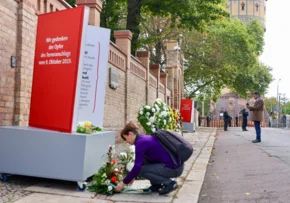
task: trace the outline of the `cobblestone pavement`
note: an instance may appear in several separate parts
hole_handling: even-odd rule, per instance
[[[0,182],[0,203],[8,203],[13,202],[21,198],[30,194],[31,194],[31,192],[22,190],[25,189],[27,187],[37,183],[40,180],[37,178],[28,177],[18,176],[8,176],[9,182],[3,183]]]

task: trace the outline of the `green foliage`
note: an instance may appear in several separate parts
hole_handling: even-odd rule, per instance
[[[171,26],[174,27],[176,26],[189,29],[196,29],[201,30],[208,21],[218,19],[224,16],[229,17],[229,13],[223,5],[225,1],[223,0],[214,0],[210,1],[206,0],[179,0],[178,3],[174,0],[133,0],[128,0],[128,7],[127,22],[126,29],[130,30],[133,34],[132,43],[132,54],[134,54],[140,44],[138,42],[141,32],[141,28],[142,16],[148,14],[153,16],[160,17],[169,18],[172,22]]]
[[[195,99],[198,103],[198,110],[201,116],[202,112],[202,102],[204,102],[204,115],[207,115],[210,111],[210,107],[211,99],[210,95],[205,95],[205,97],[203,97],[200,93],[200,95],[195,98]]]
[[[107,28],[111,29],[111,41],[115,41],[113,33],[117,30],[124,30],[126,26],[127,7],[127,3],[126,0],[101,0],[103,5],[101,14],[100,18],[101,22],[100,23],[101,27]]]
[[[183,48],[189,67],[185,71],[184,77],[185,81],[185,89],[188,94],[193,97],[201,93],[211,95],[215,101],[222,88],[227,87],[231,89],[236,93],[246,98],[248,92],[260,91],[263,94],[272,80],[271,69],[265,65],[258,62],[257,58],[258,54],[262,52],[264,42],[262,29],[260,24],[255,21],[253,21],[247,25],[235,19],[221,19],[210,24],[203,33],[197,31],[193,31],[185,33],[185,42]]]
[[[277,98],[275,97],[271,97],[269,98],[265,98],[263,99],[264,101],[265,106],[266,110],[267,111],[269,115],[271,115],[271,111],[272,113],[274,107],[277,107]],[[274,115],[273,113],[272,118]]]
[[[282,111],[283,109],[282,113],[285,114],[290,115],[290,102],[288,102],[283,106]]]
[[[64,0],[73,7],[75,7],[76,1],[77,0]]]

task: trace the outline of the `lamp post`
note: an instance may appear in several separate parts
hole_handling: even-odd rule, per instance
[[[280,111],[279,106],[279,83],[281,80],[280,78],[277,83],[277,126],[278,128],[279,118],[279,109]]]
[[[279,119],[279,83],[281,80],[280,78],[277,83],[277,111],[278,109],[277,114],[277,119]]]

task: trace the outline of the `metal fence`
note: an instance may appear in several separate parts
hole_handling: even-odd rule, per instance
[[[268,126],[274,128],[283,128],[290,129],[290,119],[287,119],[286,123],[283,123],[281,119],[277,120],[278,119],[274,120],[271,120],[273,121],[269,122]]]
[[[275,119],[277,120],[273,120],[270,122],[261,122],[261,127],[281,128],[282,128],[290,130],[290,119],[287,119],[286,124],[281,121],[283,120],[279,119],[280,120]],[[210,122],[209,126],[207,126],[207,121],[204,119],[203,118],[201,125],[202,126],[206,127],[223,127],[224,125],[224,121],[222,120],[214,120],[210,121]],[[237,123],[233,120],[232,119],[231,126],[232,127],[241,127],[242,125],[242,121],[240,120],[238,121],[238,125],[235,124]],[[252,121],[248,121],[247,127],[254,127],[254,122]]]

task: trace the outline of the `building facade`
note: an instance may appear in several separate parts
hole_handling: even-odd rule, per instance
[[[265,23],[266,19],[266,1],[268,0],[228,0],[228,9],[232,17],[240,19],[243,22],[247,23],[254,19],[258,20],[265,29],[266,29]]]

